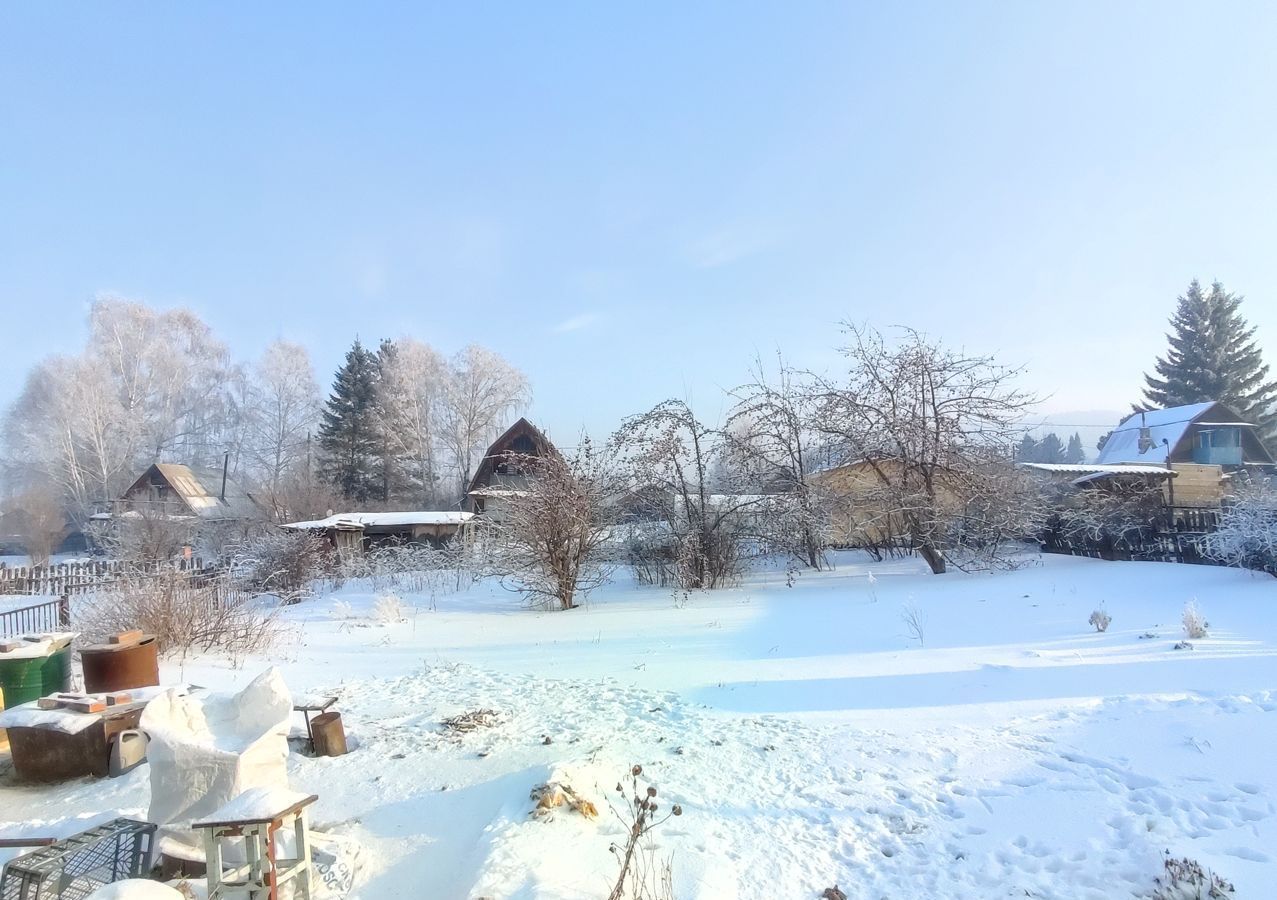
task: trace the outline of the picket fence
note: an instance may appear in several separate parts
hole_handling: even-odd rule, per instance
[[[0,595],[69,596],[92,593],[102,586],[124,577],[137,578],[171,573],[175,570],[197,580],[202,580],[221,571],[219,567],[194,558],[179,560],[175,562],[163,561],[142,564],[110,560],[97,560],[30,567],[11,567],[0,563]]]

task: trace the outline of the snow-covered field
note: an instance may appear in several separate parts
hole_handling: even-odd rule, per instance
[[[1277,897],[1277,580],[1231,569],[1047,557],[1013,574],[930,576],[914,561],[877,564],[845,554],[834,572],[802,576],[789,588],[782,573],[760,573],[736,589],[684,596],[619,580],[566,614],[531,612],[494,585],[436,597],[403,593],[407,619],[397,624],[374,620],[375,592],[356,583],[285,612],[289,630],[273,660],[251,659],[236,667],[211,658],[166,665],[165,676],[222,689],[244,684],[272,660],[280,666],[295,695],[335,693],[355,751],[338,759],[291,758],[292,786],[319,794],[315,824],[357,839],[364,849],[361,898],[603,898],[617,869],[608,848],[624,831],[605,806],[633,762],[685,813],[657,831],[657,854],[672,858],[677,898],[814,898],[836,882],[851,898],[1105,898],[1149,896],[1165,851],[1198,859],[1237,884],[1237,897]],[[0,780],[0,833],[64,833],[113,814],[145,815],[148,791],[145,766],[121,779],[36,788]],[[559,811],[547,820],[530,817],[529,789],[550,779],[570,782],[604,810],[598,821]],[[1179,651],[1181,610],[1194,598],[1212,624],[1209,637]],[[440,719],[480,707],[497,711],[498,724],[459,736],[444,732]],[[1114,618],[1107,634],[1094,633],[1086,619],[1101,603]],[[905,606],[920,611],[924,643],[912,638],[901,616]]]

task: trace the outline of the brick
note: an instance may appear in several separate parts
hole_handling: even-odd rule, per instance
[[[140,630],[135,630],[122,631],[113,635],[108,639],[110,644],[134,644],[139,642],[144,638],[144,633]]]

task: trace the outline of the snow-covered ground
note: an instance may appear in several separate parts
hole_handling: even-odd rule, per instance
[[[284,613],[290,630],[273,656],[296,695],[335,693],[355,751],[337,759],[290,758],[292,787],[319,794],[315,824],[358,840],[364,849],[361,898],[602,898],[617,870],[608,848],[624,831],[605,807],[630,764],[641,763],[664,804],[681,803],[685,813],[657,831],[657,854],[672,858],[678,898],[813,898],[835,882],[851,898],[1104,898],[1148,896],[1165,851],[1196,858],[1236,883],[1239,897],[1277,897],[1277,580],[1231,569],[1047,557],[1011,574],[930,576],[914,560],[880,564],[845,554],[833,573],[805,574],[788,588],[782,572],[758,574],[736,589],[684,596],[619,580],[566,614],[532,612],[495,585],[443,596],[402,593],[407,619],[392,624],[374,620],[375,591],[354,583]],[[107,815],[146,813],[146,767],[120,779],[35,788],[0,780],[0,833],[66,833]],[[201,659],[165,666],[165,677],[222,689],[244,684],[269,662]],[[568,812],[533,819],[528,791],[546,780],[568,781],[604,810],[596,822]],[[1179,651],[1181,608],[1194,598],[1212,624],[1209,637]],[[440,728],[442,718],[480,707],[497,711],[498,724],[456,737]],[[1114,618],[1107,634],[1094,633],[1086,619],[1101,604]],[[912,638],[901,616],[906,606],[919,610],[925,642]]]

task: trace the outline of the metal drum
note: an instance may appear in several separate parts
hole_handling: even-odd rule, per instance
[[[3,696],[3,708],[12,707],[38,699],[49,694],[69,690],[71,648],[68,639],[59,646],[55,643],[48,653],[32,656],[19,651],[12,653],[0,653],[0,692]]]
[[[139,640],[127,643],[94,645],[85,647],[80,651],[86,693],[107,693],[159,685],[158,654],[158,642],[154,636],[144,636]]]

